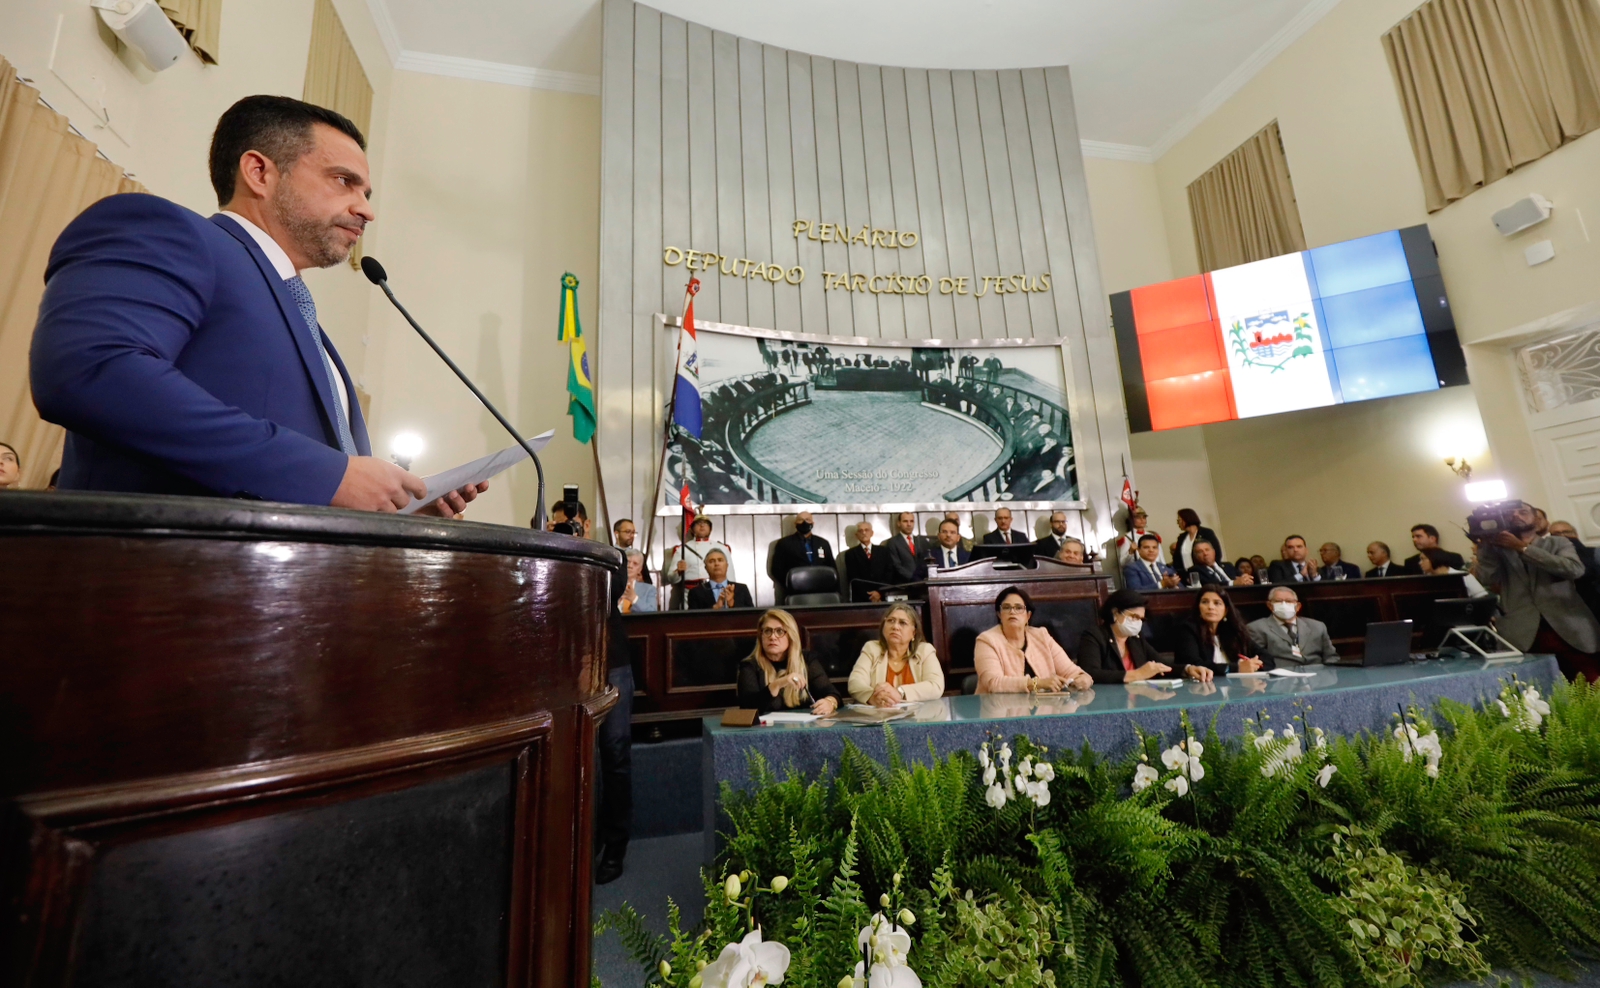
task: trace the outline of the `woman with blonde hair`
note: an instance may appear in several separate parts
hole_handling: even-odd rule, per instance
[[[807,709],[820,717],[835,712],[839,703],[839,694],[821,665],[805,656],[801,648],[799,629],[792,615],[783,609],[770,609],[765,612],[758,623],[757,641],[753,650],[740,664],[737,675],[738,706],[764,714],[779,710]]]
[[[881,621],[878,639],[864,645],[849,677],[848,692],[856,702],[881,707],[894,706],[902,702],[937,699],[943,695],[945,687],[943,671],[933,646],[925,641],[919,614],[915,608],[904,602],[896,602],[888,607]]]

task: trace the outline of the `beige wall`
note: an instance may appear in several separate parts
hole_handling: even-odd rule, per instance
[[[591,452],[574,441],[566,408],[567,348],[555,342],[560,275],[569,270],[578,275],[580,312],[592,343],[598,247],[599,100],[589,97],[399,71],[395,84],[378,222],[370,228],[368,250],[383,261],[397,295],[423,326],[521,430],[530,435],[553,428],[557,436],[544,454],[548,500],[559,496],[562,483],[577,483],[593,518],[600,523]],[[379,298],[370,321],[372,432],[375,451],[386,455],[392,435],[409,430],[424,436],[428,448],[412,466],[417,473],[433,473],[505,446],[512,441],[389,305]],[[534,512],[535,474],[531,466],[519,466],[492,488],[468,516],[477,521],[526,525]]]

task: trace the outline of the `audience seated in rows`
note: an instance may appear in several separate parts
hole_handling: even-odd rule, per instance
[[[1257,653],[1270,663],[1292,665],[1318,663],[1335,658],[1337,654],[1324,623],[1298,615],[1301,607],[1297,593],[1290,586],[1274,586],[1267,595],[1271,615],[1252,622],[1247,626],[1247,631]]]
[[[835,712],[840,701],[840,695],[821,664],[805,656],[802,650],[799,628],[792,615],[782,609],[769,609],[758,620],[756,644],[750,655],[741,662],[738,669],[736,687],[739,707],[765,714],[775,711],[804,710],[822,717]]]
[[[1160,561],[1161,540],[1157,534],[1147,532],[1137,538],[1137,555],[1125,565],[1123,571],[1123,587],[1134,590],[1151,590],[1178,587],[1182,581],[1174,569]]]
[[[720,549],[713,548],[705,552],[704,563],[706,579],[690,589],[687,598],[688,609],[754,608],[754,602],[749,590],[745,585],[734,582],[728,577],[728,562],[726,554]]]
[[[658,610],[657,588],[644,577],[646,558],[642,552],[634,548],[629,548],[624,551],[627,568],[627,575],[623,591],[619,600],[619,609],[624,613],[641,613],[654,612]]]
[[[1271,583],[1276,584],[1311,582],[1317,579],[1318,567],[1316,561],[1307,558],[1307,544],[1301,535],[1290,535],[1285,539],[1281,551],[1284,558],[1272,562],[1268,568],[1268,576]]]
[[[1067,688],[1085,689],[1092,685],[1092,678],[1075,663],[1045,629],[1030,625],[1035,609],[1029,594],[1017,587],[1006,587],[997,597],[995,607],[999,624],[977,635],[974,652],[979,694],[1035,692],[1057,692]]]
[[[1358,565],[1342,561],[1342,548],[1334,542],[1326,542],[1319,547],[1321,563],[1317,579],[1324,580],[1357,579],[1363,575]]]
[[[1146,599],[1134,590],[1124,589],[1111,593],[1100,609],[1098,625],[1085,630],[1079,639],[1077,663],[1096,683],[1134,683],[1170,673],[1172,668],[1162,660],[1152,644],[1140,635],[1145,615]]]
[[[1253,672],[1270,667],[1259,657],[1244,624],[1226,591],[1219,586],[1207,586],[1196,595],[1193,608],[1179,625],[1174,650],[1174,665],[1184,677],[1206,682],[1233,672]]]
[[[1417,550],[1417,554],[1410,557],[1405,561],[1404,568],[1406,573],[1420,575],[1426,573],[1421,564],[1423,549],[1439,549],[1439,534],[1437,528],[1430,524],[1420,523],[1412,527],[1411,534],[1413,545]],[[1452,569],[1465,569],[1465,564],[1463,557],[1456,553],[1444,551],[1445,558]]]
[[[878,639],[865,643],[853,667],[848,680],[848,693],[857,703],[889,708],[903,702],[936,699],[943,695],[945,688],[943,669],[932,645],[925,640],[918,610],[903,602],[895,602],[887,608],[880,623]]]
[[[1250,576],[1252,582],[1259,582],[1260,578],[1256,571],[1255,565],[1249,557],[1241,557],[1233,562],[1233,567],[1238,577]]]
[[[1254,576],[1242,575],[1228,563],[1218,561],[1215,548],[1210,542],[1203,539],[1197,539],[1194,544],[1193,553],[1193,564],[1189,571],[1190,577],[1198,579],[1199,585],[1240,586],[1248,586],[1254,583]]]
[[[1058,561],[1075,565],[1086,565],[1086,548],[1081,541],[1073,537],[1068,536],[1054,553],[1054,558]]]
[[[1368,545],[1366,551],[1368,558],[1373,567],[1364,573],[1367,578],[1381,578],[1402,575],[1403,571],[1401,565],[1392,560],[1390,548],[1385,542],[1375,541]]]

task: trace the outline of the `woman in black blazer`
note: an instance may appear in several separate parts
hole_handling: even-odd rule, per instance
[[[1171,667],[1162,661],[1153,646],[1140,635],[1145,615],[1146,599],[1136,591],[1123,589],[1111,594],[1100,610],[1098,624],[1085,630],[1078,641],[1077,663],[1098,683],[1129,683],[1141,681],[1170,673]]]
[[[1197,512],[1190,508],[1179,509],[1176,524],[1180,530],[1172,545],[1172,564],[1180,578],[1187,580],[1189,567],[1183,560],[1183,555],[1187,551],[1191,557],[1194,542],[1202,539],[1211,543],[1219,560],[1224,558],[1222,546],[1214,531],[1202,525]]]
[[[775,711],[802,710],[824,717],[833,713],[841,702],[840,694],[821,665],[802,653],[798,626],[791,614],[781,609],[772,609],[765,612],[758,624],[757,642],[751,654],[739,663],[736,683],[739,708],[755,710],[762,715]]]
[[[1233,672],[1251,672],[1273,668],[1272,659],[1259,659],[1243,623],[1225,590],[1216,584],[1204,588],[1197,594],[1190,614],[1180,623],[1174,650],[1174,665],[1188,678],[1204,681]]]

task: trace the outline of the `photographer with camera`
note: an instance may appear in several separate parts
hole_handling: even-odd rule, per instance
[[[1584,576],[1585,567],[1568,539],[1538,533],[1537,509],[1523,502],[1510,501],[1481,506],[1470,516],[1468,537],[1477,545],[1476,573],[1481,583],[1498,589],[1504,614],[1497,622],[1498,632],[1523,652],[1555,654],[1564,674],[1572,679],[1581,673],[1592,681],[1600,677],[1595,653],[1600,650],[1600,624],[1579,596],[1575,581]]]

